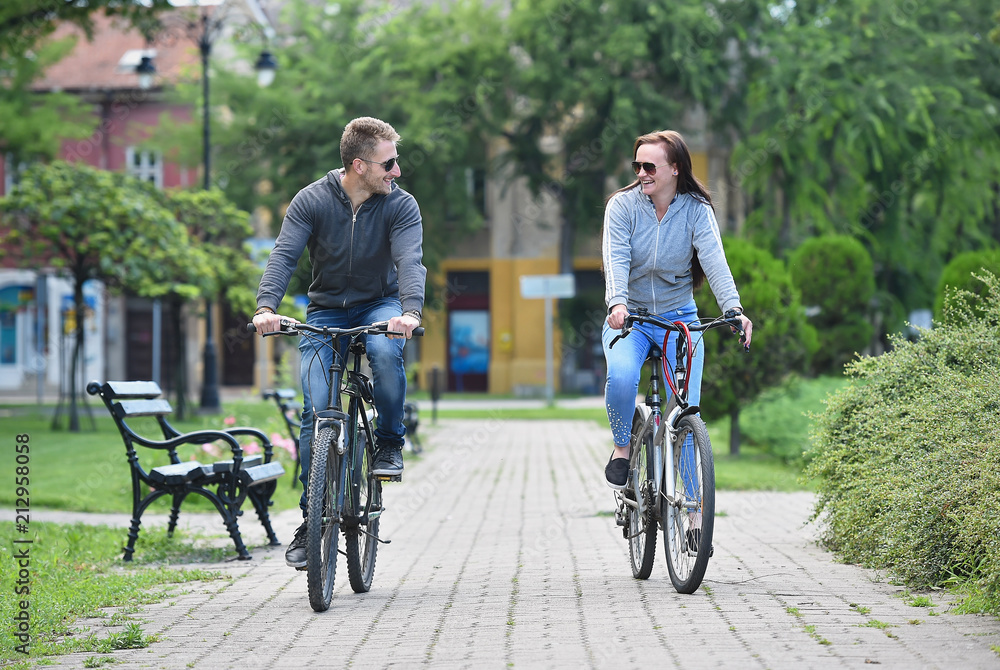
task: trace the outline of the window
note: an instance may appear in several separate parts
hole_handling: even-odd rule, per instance
[[[479,168],[470,168],[465,169],[466,185],[466,189],[477,210],[482,216],[486,217],[486,170]]]
[[[15,185],[18,183],[20,174],[27,168],[27,162],[20,162],[15,165],[13,159],[12,154],[7,153],[4,158],[4,189],[2,195],[9,194]]]
[[[126,170],[128,174],[153,183],[160,189],[163,185],[163,175],[162,154],[157,151],[140,150],[135,147],[127,147],[126,152]]]

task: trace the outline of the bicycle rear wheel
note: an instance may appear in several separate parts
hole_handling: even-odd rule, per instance
[[[335,576],[340,525],[340,512],[337,508],[337,490],[340,460],[336,448],[340,427],[336,425],[319,430],[312,444],[307,503],[307,535],[306,542],[308,595],[311,607],[318,612],[326,611],[330,607]]]
[[[351,502],[350,506],[352,517],[350,525],[345,527],[345,549],[349,580],[353,590],[358,593],[368,592],[371,587],[375,568],[378,540],[379,517],[382,511],[381,484],[371,473],[371,466],[374,456],[374,450],[363,427],[359,423],[356,433],[356,442],[353,450],[355,461],[352,469],[350,490]]]
[[[633,436],[630,463],[630,489],[626,494],[632,493],[634,499],[643,501],[644,512],[640,512],[636,507],[627,504],[627,517],[626,534],[629,544],[630,559],[633,576],[638,579],[647,579],[651,573],[655,556],[657,523],[653,517],[652,505],[655,504],[652,479],[653,465],[653,426],[646,426],[644,414],[638,409],[634,412],[632,432]]]
[[[669,575],[675,589],[681,593],[690,594],[697,590],[703,579],[712,550],[715,494],[714,462],[707,428],[699,416],[691,415],[681,418],[678,424],[678,433],[673,450],[673,474],[674,501],[664,498],[662,503],[663,535]]]

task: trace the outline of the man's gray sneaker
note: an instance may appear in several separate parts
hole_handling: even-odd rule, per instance
[[[392,477],[401,475],[403,468],[403,464],[402,451],[401,447],[396,447],[382,446],[377,449],[372,469],[372,474],[379,476],[387,476]]]
[[[306,549],[306,544],[307,522],[305,520],[296,530],[293,539],[289,544],[285,554],[286,565],[298,569],[303,569],[307,566]]]

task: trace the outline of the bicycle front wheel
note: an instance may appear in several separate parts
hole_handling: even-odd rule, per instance
[[[634,500],[643,502],[643,512],[636,507],[628,504],[627,527],[627,535],[633,576],[638,579],[647,579],[651,573],[655,556],[657,523],[653,517],[654,494],[652,477],[653,469],[653,429],[651,425],[646,425],[643,413],[636,409],[633,420],[633,429],[632,451],[630,459],[630,488],[625,495],[632,494]]]
[[[340,528],[340,512],[337,506],[337,489],[340,458],[335,447],[339,436],[339,425],[321,429],[316,435],[312,444],[307,503],[307,533],[306,544],[308,596],[311,607],[318,612],[326,611],[331,603],[337,560],[337,550]]]
[[[353,449],[354,465],[352,469],[350,490],[351,502],[350,506],[352,517],[349,525],[345,526],[345,549],[349,580],[353,590],[357,593],[368,592],[372,586],[378,543],[379,518],[382,511],[381,482],[371,474],[374,450],[363,427],[359,425],[356,432],[356,442]]]
[[[666,495],[662,502],[663,534],[668,570],[671,581],[679,593],[692,594],[701,584],[711,555],[714,524],[715,490],[714,462],[707,429],[700,417],[690,414],[679,421],[677,438],[673,445],[673,486],[664,487],[665,492],[674,491],[673,499]]]

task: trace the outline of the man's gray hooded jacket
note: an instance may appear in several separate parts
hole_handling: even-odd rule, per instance
[[[257,294],[257,305],[277,309],[304,248],[308,246],[312,269],[308,311],[325,308],[348,308],[384,297],[399,296],[403,312],[423,309],[426,269],[422,264],[422,221],[418,205],[412,196],[393,182],[389,195],[373,194],[353,213],[349,197],[341,185],[342,170],[335,170],[298,192],[289,205],[273,250],[270,255]]]

